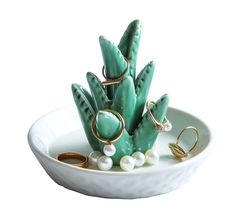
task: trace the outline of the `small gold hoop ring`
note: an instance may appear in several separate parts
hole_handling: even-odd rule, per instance
[[[105,109],[104,111],[110,112],[114,114],[117,117],[121,124],[121,130],[111,139],[105,139],[100,136],[97,134],[96,125],[96,114],[92,121],[92,132],[96,139],[97,139],[101,142],[105,144],[111,144],[117,141],[121,136],[125,128],[125,122],[122,116],[117,112],[111,109]]]
[[[199,139],[199,134],[198,130],[194,127],[193,126],[189,126],[185,128],[180,132],[180,133],[177,138],[176,144],[178,145],[179,144],[179,140],[181,136],[185,131],[190,129],[194,131],[195,131],[196,135],[195,143],[194,144],[188,152],[189,153],[195,148],[198,143]]]
[[[180,159],[188,157],[189,153],[196,147],[199,141],[199,134],[198,130],[195,127],[191,126],[187,126],[189,127],[185,127],[180,133],[177,138],[176,143],[171,143],[170,142],[169,147],[172,153],[176,158]],[[187,130],[189,130],[189,129],[193,130],[195,132],[196,136],[196,138],[194,144],[190,149],[190,150],[187,151],[182,148],[179,144],[179,141],[182,134]]]
[[[117,78],[113,79],[109,79],[106,74],[105,72],[105,68],[103,65],[102,70],[102,74],[106,80],[107,81],[103,81],[102,84],[104,86],[106,86],[120,83],[122,80],[127,71],[128,71],[129,67],[129,61],[128,59],[124,57],[127,64],[126,68],[122,74]]]
[[[64,162],[64,160],[69,159],[76,159],[82,161],[80,162],[76,163],[72,163],[70,164],[78,167],[87,168],[89,164],[88,163],[88,157],[81,154],[77,152],[64,152],[66,153],[62,153],[57,156],[57,160]]]
[[[168,131],[171,130],[171,125],[169,121],[165,115],[163,122],[161,123],[157,121],[151,111],[150,106],[151,104],[155,104],[156,103],[150,100],[148,102],[147,100],[146,107],[147,111],[155,127],[158,132]]]

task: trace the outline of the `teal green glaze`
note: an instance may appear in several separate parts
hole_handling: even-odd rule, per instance
[[[120,131],[121,127],[120,121],[118,119],[114,114],[106,111],[100,111],[97,113],[96,120],[96,126],[97,132],[99,135],[105,139],[111,139]],[[125,128],[123,132],[123,133],[119,139],[115,142],[112,144],[114,144],[116,148],[116,152],[114,156],[112,158],[113,162],[115,165],[119,165],[119,162],[122,157],[126,155],[131,155],[133,151],[133,144],[132,139],[126,130]],[[100,145],[100,151],[103,152],[103,146],[105,145]]]
[[[109,108],[110,101],[107,96],[105,91],[100,81],[97,76],[92,73],[88,72],[87,75],[87,79],[92,95],[93,98],[95,103],[96,109],[104,109]]]
[[[97,132],[101,137],[105,137],[105,139],[112,139],[121,129],[121,125],[118,118],[110,112],[104,111],[100,110],[102,111],[97,112],[96,121],[96,126]]]
[[[111,107],[115,110],[119,112],[121,114],[125,121],[127,131],[130,133],[132,132],[134,128],[133,126],[136,119],[135,110],[136,102],[136,98],[135,89],[132,78],[130,76],[123,79],[123,80],[118,87]]]
[[[146,101],[151,83],[154,72],[155,66],[154,62],[152,61],[144,67],[144,68],[140,73],[137,78],[135,84],[136,89],[136,93],[137,99],[135,112],[136,118],[135,122],[134,127],[138,126],[138,125],[141,120]]]
[[[113,43],[105,38],[106,37],[101,36],[99,39],[102,53],[103,57],[104,65],[106,73],[106,76],[111,79],[113,79],[117,78],[121,76],[125,70],[127,66],[127,63],[124,57],[120,51],[117,46],[113,45],[115,44]],[[112,85],[108,87],[108,96],[111,100],[112,99],[114,95],[117,88],[117,85]],[[126,76],[128,73],[127,71]]]
[[[133,150],[138,151],[145,152],[152,147],[158,135],[158,133],[147,111],[144,115],[142,120],[139,125],[136,129],[134,133],[133,138],[135,149]],[[168,95],[165,95],[160,98],[152,108],[152,112],[157,121],[161,122],[163,121],[166,114],[169,101],[169,99]]]
[[[72,91],[75,103],[78,108],[79,114],[87,137],[90,144],[93,148],[94,150],[98,150],[99,146],[99,141],[94,137],[92,133],[91,126],[92,118],[94,117],[95,113],[93,108],[89,101],[91,98],[89,97],[88,99],[87,97],[89,93],[83,88],[80,85],[74,84],[72,86]]]
[[[107,39],[105,37],[101,36],[99,39],[100,44],[103,57],[104,64],[107,76],[110,78],[116,78],[120,76],[122,72],[126,69],[126,65],[127,65],[124,57],[116,45]]]
[[[78,93],[82,95],[82,99],[84,95],[84,100],[86,100],[87,105],[89,105],[92,110],[96,112],[97,108],[96,110],[95,102],[92,97],[86,89],[81,86],[77,84],[73,84],[72,87],[72,91],[75,91],[76,93],[80,92]]]
[[[134,81],[135,81],[136,67],[137,57],[140,39],[141,33],[141,26],[139,20],[134,20],[134,21],[130,23],[123,35],[118,46],[118,47],[122,53],[130,62],[130,70],[129,74],[132,76],[133,80]]]
[[[120,41],[119,45],[115,47],[115,44],[103,37],[99,38],[106,73],[108,78],[113,79],[120,77],[126,69],[127,65],[125,58],[129,61],[129,67],[122,80],[119,84],[111,85],[104,87],[96,75],[87,72],[87,80],[91,91],[91,95],[84,89],[80,85],[72,84],[72,90],[74,98],[88,141],[94,150],[99,149],[102,153],[104,144],[97,140],[92,133],[91,126],[92,119],[96,116],[96,126],[98,134],[105,139],[109,139],[116,135],[120,128],[120,123],[114,114],[104,110],[107,109],[113,109],[121,114],[125,122],[126,126],[122,135],[114,144],[116,148],[116,153],[112,158],[115,165],[118,165],[121,158],[125,155],[130,155],[136,151],[140,151],[144,153],[153,146],[158,134],[154,125],[147,112],[143,116],[143,113],[150,86],[153,77],[155,66],[154,62],[148,63],[136,78],[136,63],[141,31],[140,21],[134,20],[127,28]],[[169,100],[168,95],[163,95],[152,108],[152,112],[158,121],[162,122],[166,114]]]
[[[129,135],[127,131],[125,130],[122,135],[120,139],[114,143],[114,144],[116,148],[116,152],[114,156],[112,156],[112,158],[114,165],[119,165],[119,163],[122,157],[126,155],[131,155],[133,152],[133,142],[132,138]]]

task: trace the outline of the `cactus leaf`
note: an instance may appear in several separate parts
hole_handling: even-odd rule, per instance
[[[127,63],[124,57],[118,48],[111,42],[104,37],[102,35],[99,39],[102,52],[105,70],[107,78],[111,79],[115,79],[121,76],[126,69],[127,67]],[[108,87],[108,95],[109,99],[112,99],[115,93],[117,86],[118,85],[112,85]],[[128,72],[127,70],[126,75],[128,75],[129,71]]]
[[[95,114],[95,112],[90,102],[88,101],[92,98],[91,97],[87,98],[87,97],[89,93],[81,86],[76,84],[72,84],[72,91],[75,103],[77,107],[86,135],[90,144],[94,150],[97,150],[99,147],[99,143],[95,137],[93,136],[91,128],[91,121]]]
[[[135,83],[137,99],[136,108],[136,114],[135,112],[136,117],[135,126],[136,126],[139,124],[145,105],[149,90],[154,72],[155,66],[154,62],[149,62],[139,74],[137,78]]]
[[[141,33],[141,25],[139,21],[140,20],[135,20],[129,24],[121,39],[119,44],[118,47],[122,53],[130,62],[130,74],[132,77],[134,81],[135,79],[137,57]]]
[[[132,132],[134,128],[133,126],[136,119],[135,109],[136,103],[136,97],[134,84],[132,79],[129,75],[129,77],[127,77],[121,82],[116,91],[115,97],[114,97],[112,105],[112,109],[116,110],[117,111],[121,114],[124,119],[126,124],[126,128],[129,133],[131,133]]]
[[[104,111],[100,111],[97,113],[96,120],[96,128],[98,132],[99,135],[103,137],[106,137],[107,139],[111,139],[119,132],[121,128],[121,124],[119,122],[118,118],[114,116],[113,118],[113,114],[110,112]]]
[[[155,63],[152,61],[148,63],[139,74],[137,78],[135,83],[136,89],[136,94],[140,97],[146,98],[148,94],[148,93],[151,83],[155,68]]]
[[[113,113],[105,111],[100,111],[97,113],[96,120],[96,128],[98,133],[102,138],[107,139],[111,139],[119,132],[121,128],[121,124],[117,118]],[[125,128],[121,136],[117,141],[113,143],[116,148],[116,152],[114,156],[112,156],[112,158],[114,165],[119,165],[119,162],[122,157],[126,155],[131,155],[133,151],[133,147],[132,140]],[[103,145],[99,151],[103,152]]]
[[[134,144],[134,151],[140,151],[144,153],[149,149],[152,148],[153,145],[158,135],[158,132],[155,127],[150,117],[148,112],[146,112],[143,117],[142,120],[134,132],[133,138]],[[166,114],[168,106],[169,100],[169,99],[168,95],[163,95],[156,103],[153,107],[152,109],[152,113],[158,122],[162,123]]]
[[[92,73],[88,72],[87,75],[87,79],[92,95],[92,96],[94,99],[96,107],[96,109],[104,109],[109,107],[109,103],[110,101],[107,96],[105,91],[100,81],[97,76]]]
[[[125,70],[127,65],[126,61],[124,57],[120,51],[117,46],[113,45],[115,44],[113,43],[105,38],[106,37],[101,36],[99,39],[103,57],[105,67],[107,76],[112,79],[113,78],[118,78],[121,74]]]

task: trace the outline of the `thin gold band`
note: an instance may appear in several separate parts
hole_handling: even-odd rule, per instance
[[[116,142],[121,136],[125,128],[125,122],[121,115],[118,112],[111,109],[105,109],[104,111],[110,112],[114,114],[117,117],[121,124],[121,129],[118,133],[118,134],[113,137],[112,139],[105,139],[100,136],[97,134],[96,125],[96,114],[92,121],[92,132],[96,139],[105,144],[110,144]]]
[[[62,153],[57,156],[57,160],[62,161],[62,162],[67,159],[77,159],[81,161],[82,162],[74,163],[70,164],[78,167],[87,168],[89,164],[88,163],[88,157],[81,154],[77,152],[64,152],[66,153]]]
[[[157,121],[151,111],[150,106],[151,104],[155,104],[156,103],[150,100],[148,100],[146,104],[146,108],[149,115],[157,131],[162,132],[160,131],[164,131],[165,126],[168,122],[169,124],[169,121],[165,115],[163,122],[161,123]]]
[[[176,144],[179,145],[179,141],[180,137],[185,131],[190,129],[194,131],[195,131],[196,135],[195,143],[194,144],[188,152],[189,153],[195,148],[198,143],[199,139],[199,134],[198,130],[194,127],[193,126],[189,126],[185,128],[184,128],[180,133],[177,138]]]
[[[190,126],[186,127],[185,127],[180,133],[177,138],[177,139],[176,143],[171,143],[170,142],[169,147],[172,153],[176,158],[180,159],[188,157],[189,153],[196,147],[199,141],[199,134],[198,130],[194,127]],[[196,135],[195,143],[194,144],[190,149],[190,150],[187,151],[182,148],[179,144],[179,141],[182,134],[187,130],[189,130],[190,129],[194,131],[195,131]]]
[[[106,86],[120,83],[122,80],[127,71],[128,71],[129,67],[129,60],[125,58],[125,60],[127,64],[126,68],[122,74],[117,78],[113,79],[109,79],[106,74],[105,72],[105,68],[103,65],[102,70],[102,74],[106,80],[107,81],[103,81],[102,84],[104,86]]]

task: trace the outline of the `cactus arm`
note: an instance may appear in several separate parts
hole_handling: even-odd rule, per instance
[[[73,84],[72,87],[72,91],[75,103],[77,107],[83,127],[85,131],[88,141],[94,150],[98,150],[99,146],[99,143],[95,137],[93,136],[91,128],[91,121],[95,114],[95,112],[89,100],[91,97],[88,99],[87,97],[89,93],[81,86],[76,84]]]
[[[101,110],[109,107],[110,100],[109,100],[103,87],[100,81],[97,76],[92,73],[88,72],[87,75],[87,79],[92,95],[93,99],[94,97],[96,109]]]
[[[97,113],[96,120],[96,126],[97,132],[102,138],[107,139],[111,139],[120,131],[121,127],[120,123],[116,116],[112,113],[105,111],[100,111]],[[119,162],[122,157],[126,155],[131,155],[133,151],[133,148],[132,139],[129,135],[125,128],[121,136],[117,141],[113,143],[116,148],[116,152],[114,156],[112,156],[112,158],[114,165],[119,165]],[[103,145],[104,147],[103,143],[100,147],[100,151],[103,152]]]
[[[115,98],[114,96],[113,102],[111,108],[115,110],[121,114],[124,119],[126,124],[126,128],[129,133],[131,133],[133,131],[135,122],[136,120],[135,108],[136,104],[136,97],[134,84],[132,78],[129,76],[128,76],[120,83],[116,91]]]
[[[76,87],[79,87],[80,92],[84,95],[87,100],[87,102],[95,112],[97,111],[96,106],[94,100],[90,94],[86,89],[79,85],[74,84],[73,83],[72,87],[73,89],[73,85]]]
[[[154,72],[155,66],[154,62],[149,62],[140,73],[137,78],[135,84],[136,94],[137,98],[136,107],[136,114],[135,112],[136,118],[135,125],[133,126],[137,127],[141,119],[145,105],[149,90]]]
[[[104,64],[107,76],[110,79],[114,79],[120,77],[123,73],[127,67],[127,63],[124,57],[118,48],[111,42],[102,36],[99,39],[102,53],[103,57]],[[109,85],[107,90],[109,99],[112,99],[114,95],[117,88],[117,85],[111,85],[110,87]],[[127,75],[129,74],[129,70],[128,70],[125,75]]]
[[[149,149],[152,148],[153,145],[158,135],[158,133],[147,111],[143,116],[142,120],[134,132],[133,138],[134,146],[134,151],[140,151],[144,153]],[[152,112],[154,116],[160,123],[163,121],[167,111],[168,105],[169,100],[168,95],[165,95],[160,98],[152,109]]]
[[[139,20],[134,20],[134,21],[130,23],[123,35],[118,46],[118,47],[122,53],[130,62],[130,74],[132,77],[134,82],[135,80],[136,68],[137,56],[139,45],[141,33],[141,26]]]
[[[116,45],[102,36],[101,35],[99,39],[104,62],[104,65],[107,72],[107,76],[111,78],[115,78],[119,77],[122,72],[126,69],[126,61],[124,57],[121,52]]]

